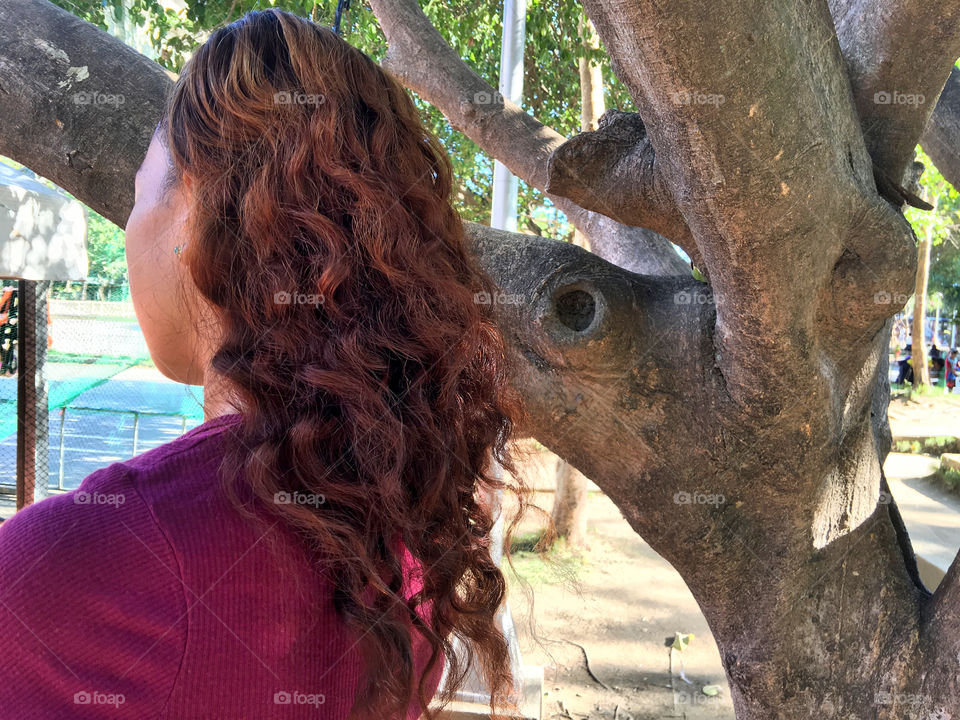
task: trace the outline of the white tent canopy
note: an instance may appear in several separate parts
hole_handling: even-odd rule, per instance
[[[87,244],[87,219],[83,205],[60,191],[50,188],[24,172],[0,162],[0,277],[39,281],[44,280],[82,280],[88,275]]]

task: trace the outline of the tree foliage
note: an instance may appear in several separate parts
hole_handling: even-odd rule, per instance
[[[604,69],[606,107],[630,108],[629,95],[610,70],[608,54],[602,49],[588,50],[583,47],[578,28],[581,6],[552,0],[531,0],[527,14],[524,65],[524,109],[569,137],[580,131],[578,58],[586,53]],[[172,72],[178,72],[191,54],[212,30],[235,20],[250,10],[278,6],[326,25],[333,25],[337,0],[187,0],[184,9],[172,9],[155,0],[53,0],[58,5],[105,30],[112,31],[118,19],[127,21],[148,39],[156,61]],[[499,75],[502,2],[475,3],[458,0],[443,3],[429,0],[422,7],[437,29],[472,69],[495,85]],[[438,109],[414,96],[429,128],[438,136],[451,157],[457,182],[458,209],[465,220],[488,223],[492,198],[493,160],[466,136],[454,129]],[[519,181],[518,227],[569,240],[573,230],[564,216],[541,192]],[[366,4],[354,4],[341,20],[342,37],[379,62],[388,48],[376,18]]]
[[[929,212],[910,208],[906,214],[918,235],[930,232],[932,245],[928,292],[930,307],[939,308],[942,316],[956,319],[960,310],[960,194],[942,175],[922,149],[918,147],[917,160],[924,165],[924,171],[919,181],[925,198],[935,205],[935,210]]]

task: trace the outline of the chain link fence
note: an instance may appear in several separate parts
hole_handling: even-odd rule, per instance
[[[0,495],[20,506],[47,495],[75,488],[93,471],[152,449],[173,439],[203,422],[202,388],[170,382],[154,367],[134,313],[127,285],[107,282],[63,283],[5,281],[0,299]]]

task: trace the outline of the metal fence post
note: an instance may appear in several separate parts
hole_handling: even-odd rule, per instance
[[[64,480],[64,464],[65,448],[64,444],[65,424],[65,416],[67,409],[66,405],[60,409],[59,445],[58,458],[58,479],[57,490],[64,490],[63,482]]]
[[[45,366],[47,351],[47,323],[46,294],[51,282],[19,280],[18,285],[18,308],[17,329],[18,333],[17,456],[17,509],[48,495],[49,472],[48,393]]]
[[[133,447],[132,456],[136,456],[138,452],[139,428],[139,420],[140,416],[138,412],[134,411],[133,414]]]

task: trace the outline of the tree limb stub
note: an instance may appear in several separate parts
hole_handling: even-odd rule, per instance
[[[607,110],[601,118],[597,130],[578,134],[553,151],[547,163],[547,191],[568,198],[584,208],[596,211],[624,224],[649,228],[675,241],[692,257],[699,255],[687,227],[668,190],[656,174],[655,155],[642,120],[638,114]]]

